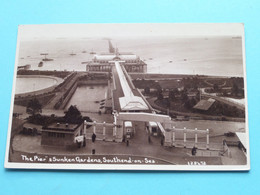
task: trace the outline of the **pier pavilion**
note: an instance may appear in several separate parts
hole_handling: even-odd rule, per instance
[[[116,48],[116,53],[103,53],[95,55],[93,57],[92,61],[87,64],[86,69],[87,72],[111,72],[112,70],[112,65],[113,67],[114,63],[110,61],[118,60],[121,61],[125,61],[123,63],[125,68],[128,73],[146,73],[147,71],[147,65],[144,61],[140,59],[140,57],[134,54],[130,53],[124,53],[120,52],[120,54]]]

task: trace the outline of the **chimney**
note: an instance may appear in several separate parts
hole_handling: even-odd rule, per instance
[[[66,127],[70,126],[68,124],[68,123],[66,123]]]
[[[60,125],[60,123],[57,123],[58,128]]]

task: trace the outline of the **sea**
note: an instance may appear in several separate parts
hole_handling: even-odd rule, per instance
[[[147,73],[174,74],[192,74],[218,76],[230,76],[243,77],[244,73],[243,64],[242,39],[239,37],[125,37],[120,37],[116,38],[111,38],[112,45],[117,48],[119,52],[130,52],[137,55],[147,63]],[[92,60],[93,56],[90,52],[101,53],[108,53],[108,40],[105,38],[71,38],[61,37],[63,38],[44,39],[34,39],[20,42],[18,61],[18,66],[30,64],[32,70],[82,71],[86,71],[86,62]],[[52,61],[44,61],[42,67],[38,67],[39,63],[44,57],[43,53],[47,53],[46,57],[54,60]]]

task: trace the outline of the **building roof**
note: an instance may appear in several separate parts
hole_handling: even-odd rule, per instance
[[[124,123],[125,127],[132,127],[132,122],[130,121],[125,121]]]
[[[60,123],[52,123],[52,124],[46,127],[41,128],[46,131],[47,130],[61,131],[65,131],[72,132],[76,130],[80,125],[81,124],[76,124]]]
[[[121,59],[122,60],[136,60],[140,58],[136,55],[132,54],[121,54],[123,55],[119,54],[120,55],[112,54],[96,54],[98,55],[94,55],[93,59],[95,60],[110,61],[117,57]]]
[[[157,127],[158,126],[156,122],[150,121],[149,124],[151,127]]]
[[[121,110],[127,110],[125,111],[132,110],[149,110],[148,106],[146,104],[142,98],[137,96],[133,96],[131,97],[123,97],[119,98],[119,99]]]
[[[215,101],[215,100],[211,98],[207,100],[200,100],[193,108],[195,109],[202,110],[206,111],[207,110],[213,105]]]

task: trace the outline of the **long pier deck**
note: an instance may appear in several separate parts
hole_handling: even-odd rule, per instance
[[[115,66],[112,67],[113,81],[114,89],[112,93],[113,93],[113,97],[114,109],[118,111],[118,112],[123,111],[129,111],[134,110],[147,111],[151,112],[152,109],[150,105],[146,102],[141,94],[135,87],[132,82],[130,77],[126,71],[125,71],[124,67],[120,65],[120,62],[115,61]]]

